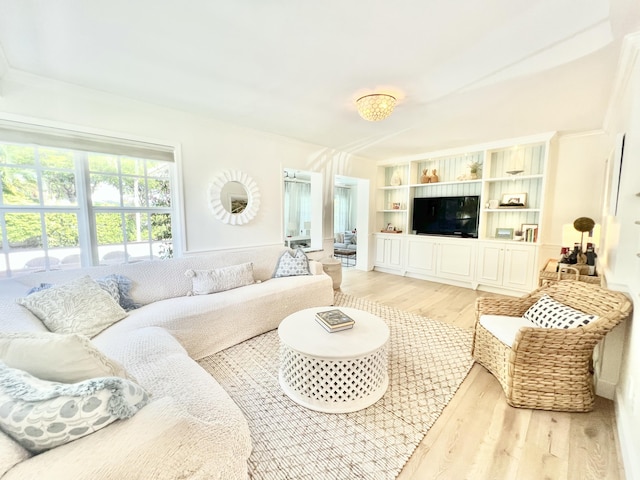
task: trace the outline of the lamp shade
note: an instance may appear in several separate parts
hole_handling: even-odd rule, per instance
[[[362,118],[369,121],[379,121],[388,117],[392,112],[396,104],[396,98],[387,94],[371,94],[359,98],[356,102],[357,110]]]

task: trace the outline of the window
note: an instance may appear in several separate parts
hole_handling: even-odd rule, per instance
[[[167,257],[172,253],[172,222],[174,215],[172,192],[174,161],[126,155],[127,145],[113,148],[95,142],[89,145],[97,150],[84,150],[30,143],[2,142],[3,131],[0,127],[0,228],[2,236],[0,247],[0,277],[13,276],[33,271],[80,267],[86,265],[121,263]],[[132,153],[145,153],[134,149]],[[74,143],[67,138],[65,143]]]

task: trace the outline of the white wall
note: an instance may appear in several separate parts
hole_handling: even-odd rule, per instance
[[[33,76],[20,72],[10,71],[0,81],[0,112],[130,136],[148,138],[180,146],[180,160],[183,179],[184,217],[186,240],[183,250],[190,252],[265,244],[276,244],[282,242],[282,173],[284,166],[321,173],[325,190],[323,227],[324,237],[332,237],[332,208],[333,202],[332,185],[335,174],[368,179],[374,178],[375,168],[373,162],[322,147],[223,123],[209,118],[152,105]],[[243,226],[229,226],[218,221],[209,213],[207,195],[208,185],[217,173],[226,169],[239,169],[251,176],[258,184],[261,194],[260,210],[253,221]]]
[[[562,245],[562,225],[571,224],[579,217],[588,217],[602,225],[602,204],[604,193],[604,180],[606,172],[608,151],[608,138],[604,131],[595,131],[573,134],[559,135],[555,147],[555,151],[550,157],[547,187],[549,193],[546,199],[541,250],[539,260],[542,265],[549,258],[559,258],[561,246],[573,246],[571,245]]]
[[[626,338],[622,337],[617,346],[621,352],[622,365],[615,398],[618,429],[627,479],[640,479],[640,458],[637,454],[640,437],[640,260],[637,255],[640,251],[640,226],[634,223],[640,220],[640,197],[636,196],[640,191],[640,89],[640,32],[626,38],[623,47],[616,85],[612,98],[609,115],[605,126],[609,134],[609,146],[611,151],[615,151],[615,141],[620,133],[626,133],[624,156],[620,186],[619,204],[616,216],[608,215],[605,219],[605,250],[602,255],[605,266],[605,274],[610,287],[628,292],[634,304],[634,313],[626,325]],[[603,203],[605,212],[610,213],[607,198]]]

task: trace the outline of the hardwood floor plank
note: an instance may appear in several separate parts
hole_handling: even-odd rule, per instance
[[[625,479],[617,439],[613,402],[598,397],[593,412],[585,413],[552,412],[513,408],[507,404],[500,384],[487,370],[475,364],[454,397],[419,445],[399,476],[397,480],[542,480]],[[474,326],[474,303],[476,298],[495,294],[378,272],[363,272],[351,268],[343,270],[343,281],[341,289],[344,293],[364,298],[469,329]]]

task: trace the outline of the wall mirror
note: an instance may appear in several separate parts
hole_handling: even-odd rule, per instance
[[[255,181],[248,175],[242,171],[234,170],[220,172],[210,184],[208,193],[209,201],[209,206],[215,217],[226,224],[235,225],[242,225],[247,223],[255,217],[258,211],[260,203],[260,195],[258,187]]]
[[[322,175],[316,172],[302,171],[297,169],[285,168],[284,173],[283,226],[285,245],[291,248],[300,247],[307,250],[322,248]]]

